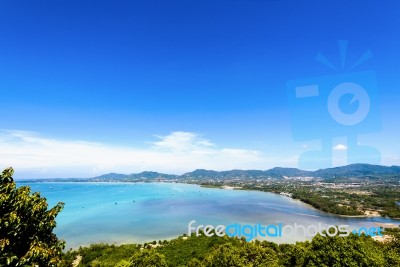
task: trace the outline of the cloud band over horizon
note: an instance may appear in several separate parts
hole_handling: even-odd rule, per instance
[[[164,136],[155,136],[157,140],[150,142],[146,148],[123,147],[94,142],[90,142],[75,140],[61,140],[44,137],[37,133],[28,131],[6,130],[0,130],[0,168],[11,166],[16,170],[16,176],[23,178],[61,177],[89,177],[110,172],[134,173],[149,170],[178,174],[200,168],[219,170],[242,168],[247,169],[256,168],[265,170],[268,166],[268,160],[260,151],[227,147],[222,149],[198,133],[177,131]]]

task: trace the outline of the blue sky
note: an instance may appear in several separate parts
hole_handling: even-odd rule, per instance
[[[0,9],[0,167],[14,166],[19,177],[87,177],[111,171],[130,173],[149,169],[173,173],[181,173],[198,168],[222,169],[243,168],[267,169],[276,166],[305,167],[312,169],[346,164],[347,150],[351,148],[346,139],[348,134],[355,136],[357,145],[370,145],[380,152],[379,163],[387,165],[400,165],[400,151],[397,138],[400,129],[398,121],[399,108],[400,32],[400,3],[394,0],[383,3],[376,1],[273,1],[216,0],[206,1],[1,1]],[[315,128],[304,127],[303,132],[320,130],[320,139],[298,141],[292,125],[302,125],[303,119],[293,118],[293,105],[288,100],[287,81],[321,77],[364,71],[374,71],[377,80],[376,93],[371,102],[379,111],[379,128],[376,121],[365,122],[367,131],[351,129],[338,136],[332,134],[321,119],[326,105],[322,104],[314,109],[306,107],[297,114],[311,114],[316,123]],[[334,140],[329,145],[334,158],[332,163],[311,159],[304,164],[299,159],[303,152],[320,149],[322,140]],[[348,40],[345,69],[341,68],[338,40]],[[368,49],[374,55],[370,60],[353,69],[348,68]],[[335,71],[316,61],[318,51],[339,68]],[[355,157],[356,161],[377,162],[373,159]],[[327,103],[323,98],[317,103]]]

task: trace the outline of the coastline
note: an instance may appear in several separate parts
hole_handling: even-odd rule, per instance
[[[342,217],[351,218],[364,218],[379,217],[383,217],[381,216],[376,216],[360,215],[344,215],[340,214],[328,213],[331,214]]]
[[[387,218],[400,221],[400,218],[390,217],[384,217],[380,215],[378,211],[369,211],[371,210],[364,211],[364,214],[355,215],[351,215],[341,214],[324,211],[315,207],[311,204],[305,202],[300,199],[287,195],[288,194],[283,195],[280,193],[276,192],[253,189],[239,187],[223,186],[215,186],[214,188],[233,190],[243,190],[256,191],[268,193],[271,193],[285,197],[287,197],[295,201],[298,201],[305,205],[313,208],[319,211],[327,214],[341,217],[346,218]]]
[[[373,211],[369,214],[351,215],[340,214],[328,212],[322,210],[317,208],[310,204],[305,202],[300,199],[294,198],[292,196],[284,195],[281,194],[276,192],[265,191],[261,190],[244,188],[240,187],[226,186],[206,185],[196,184],[201,187],[208,188],[213,188],[229,190],[243,190],[256,191],[268,193],[271,193],[292,199],[292,200],[300,202],[305,205],[313,208],[321,212],[331,215],[347,218],[370,218],[383,217],[378,213],[376,211],[376,215]],[[400,220],[400,218],[393,218],[389,217],[390,219],[399,220]]]

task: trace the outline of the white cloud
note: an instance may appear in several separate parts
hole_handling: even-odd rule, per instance
[[[342,144],[339,144],[337,145],[332,149],[342,151],[344,150],[347,150],[348,148],[348,147]]]
[[[268,161],[259,151],[226,147],[220,148],[199,134],[188,132],[173,132],[166,136],[157,136],[158,140],[152,143],[148,148],[142,149],[131,147],[119,147],[106,144],[73,140],[63,140],[44,137],[37,133],[21,131],[0,130],[0,168],[11,166],[16,170],[17,177],[25,177],[29,176],[40,177],[88,177],[110,172],[130,173],[151,170],[170,173],[181,173],[199,168],[222,170],[238,168],[245,169],[266,169]]]
[[[169,135],[165,136],[156,136],[161,140],[153,143],[155,148],[160,148],[165,149],[173,151],[187,151],[206,150],[209,148],[215,146],[210,141],[205,139],[200,135],[196,133],[186,132],[181,132],[177,131],[179,132],[174,132]]]

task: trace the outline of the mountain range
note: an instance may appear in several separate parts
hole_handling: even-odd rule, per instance
[[[166,180],[171,179],[193,180],[218,179],[269,179],[267,178],[281,179],[289,177],[311,177],[324,179],[333,178],[368,178],[391,177],[395,176],[400,178],[400,166],[388,166],[364,164],[352,164],[346,166],[322,169],[311,171],[302,170],[295,168],[287,168],[277,167],[267,170],[239,170],[219,171],[199,169],[180,175],[166,174],[147,171],[139,173],[126,175],[124,174],[110,173],[88,179],[91,180],[100,181],[109,180],[122,181],[162,179]]]

